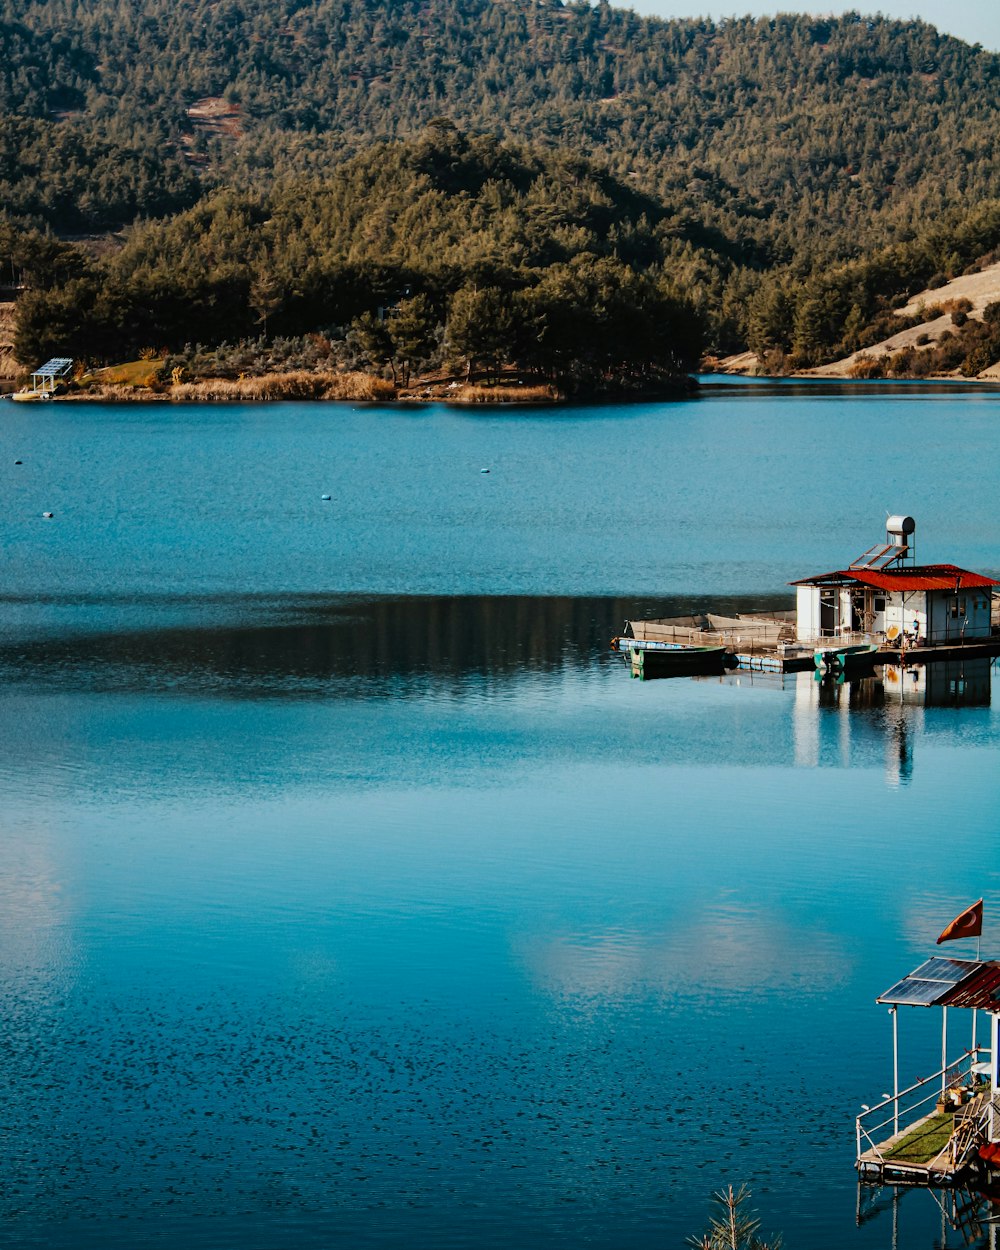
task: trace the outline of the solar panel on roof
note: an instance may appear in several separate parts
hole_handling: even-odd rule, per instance
[[[906,977],[875,1000],[880,1003],[931,1006],[950,992],[954,988],[951,984],[938,981],[929,981]]]
[[[942,981],[952,985],[956,984],[979,966],[977,961],[957,960],[941,957],[932,957],[911,973],[908,977],[929,981]]]
[[[72,366],[73,362],[72,358],[52,358],[44,364],[34,371],[34,376],[45,377],[56,377],[65,372]]]
[[[929,1006],[934,1005],[951,993],[961,983],[975,974],[982,966],[980,962],[954,960],[941,957],[932,957],[881,995],[875,1000],[880,1003]]]

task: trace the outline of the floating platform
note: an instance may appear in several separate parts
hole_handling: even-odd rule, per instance
[[[979,1162],[978,1149],[985,1140],[984,1114],[989,1104],[989,1095],[981,1091],[965,1105],[950,1112],[934,1112],[913,1123],[905,1130],[858,1155],[856,1166],[861,1180],[869,1182],[947,1187],[954,1185]],[[937,1147],[943,1133],[948,1134],[942,1144]]]
[[[795,637],[793,613],[772,617],[756,616],[723,618],[710,615],[660,620],[627,621],[623,635],[611,641],[612,650],[640,652],[675,652],[687,648],[724,647],[730,666],[746,670],[781,674],[815,669],[817,652],[833,653],[859,647],[862,640],[856,637],[799,641]],[[897,643],[885,643],[864,655],[866,669],[878,664],[914,666],[949,660],[988,658],[1000,656],[1000,635],[959,642],[952,641],[901,648]]]

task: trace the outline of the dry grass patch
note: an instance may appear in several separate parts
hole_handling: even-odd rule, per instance
[[[182,402],[263,402],[279,400],[330,400],[383,401],[395,398],[396,390],[391,382],[362,373],[329,373],[302,370],[236,379],[207,379],[202,381],[177,383],[171,388],[170,398]]]
[[[848,377],[855,379],[878,379],[884,377],[885,367],[882,361],[865,354],[858,354],[848,367],[846,371]]]
[[[122,402],[147,402],[151,400],[161,400],[167,397],[164,394],[147,388],[128,384],[108,384],[99,382],[90,384],[78,389],[72,388],[66,392],[58,395],[58,400],[75,402],[96,401],[113,403]]]
[[[103,386],[117,386],[152,387],[157,383],[163,368],[163,362],[156,359],[143,359],[107,367],[96,371],[86,380],[92,379]]]
[[[465,385],[447,392],[446,398],[451,402],[475,404],[480,403],[548,403],[556,401],[562,397],[554,387],[547,384],[513,387],[505,386],[487,386]]]

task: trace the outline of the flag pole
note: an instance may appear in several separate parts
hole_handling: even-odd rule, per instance
[[[972,1047],[973,1053],[972,1064],[978,1063],[978,1051],[977,1010],[973,1007],[972,1016]],[[977,936],[977,962],[981,962],[981,932]],[[973,1087],[975,1083],[975,1074],[973,1074]]]

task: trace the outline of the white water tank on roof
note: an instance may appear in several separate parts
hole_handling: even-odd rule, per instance
[[[903,515],[893,515],[888,517],[886,524],[887,540],[899,547],[908,547],[910,543],[910,537],[915,533],[915,521],[912,517]]]

